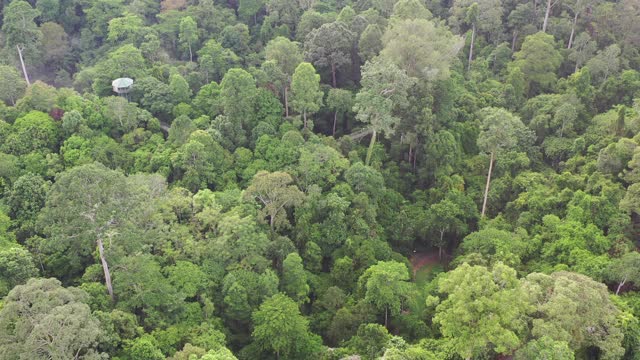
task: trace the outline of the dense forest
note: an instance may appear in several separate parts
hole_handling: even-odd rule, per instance
[[[118,359],[122,360],[379,359],[393,360],[534,359],[640,359],[640,89],[640,1],[629,0],[0,0],[0,360]],[[133,87],[116,94],[113,79],[133,78]]]

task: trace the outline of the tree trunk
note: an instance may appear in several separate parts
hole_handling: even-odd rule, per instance
[[[444,230],[440,230],[440,234],[439,251],[439,260],[442,260],[442,256],[443,240]]]
[[[270,227],[272,234],[274,231],[275,215],[270,215]]]
[[[626,276],[622,281],[623,282],[620,282],[618,286],[615,294],[618,295],[621,289],[624,285],[625,284],[627,279],[626,280]]]
[[[376,141],[376,137],[377,135],[376,130],[373,130],[369,147],[367,153],[365,161],[365,165],[369,166],[371,158],[374,146]]]
[[[515,47],[518,35],[517,30],[514,30],[512,40],[511,50],[512,52],[515,51]]]
[[[488,195],[489,190],[492,171],[492,169],[494,158],[494,153],[492,150],[490,157],[490,164],[488,172],[486,185],[484,194],[483,207],[482,205],[481,217],[483,218],[485,214]]]
[[[389,329],[388,328],[388,307],[385,307],[385,328]]]
[[[548,25],[548,20],[550,13],[552,5],[552,0],[547,0],[547,4],[545,14],[542,31],[546,33],[547,23]]]
[[[97,240],[97,244],[100,258],[103,269],[105,279],[105,283],[109,294],[112,301],[115,301],[112,284],[110,272],[106,259],[104,255],[104,248],[102,238],[99,237]]]
[[[578,12],[576,12],[574,16],[574,19],[572,25],[570,36],[567,49],[571,49],[575,32],[575,29],[578,17]]]
[[[338,111],[335,111],[334,114],[334,118],[332,132],[332,136],[335,136],[336,132],[336,126],[338,114]]]
[[[332,80],[332,84],[335,89],[337,87],[336,74],[336,67],[335,63],[333,63],[331,64]]]
[[[24,77],[27,84],[29,86],[31,85],[27,71],[23,57],[22,50],[22,48],[18,45],[16,45],[16,47],[18,51],[20,61],[23,72]]]
[[[416,168],[417,156],[419,147],[417,145],[419,144],[416,144],[416,145],[413,156],[413,169],[415,172]]]
[[[288,94],[288,84],[284,89],[284,93],[285,111],[285,116],[288,117],[289,117],[289,111]]]
[[[307,119],[306,110],[307,109],[303,110],[303,114],[304,126],[304,130],[308,129],[307,128]]]
[[[472,35],[470,45],[469,55],[468,60],[468,64],[467,71],[470,71],[471,64],[473,57],[473,53],[475,37],[476,28],[475,21],[472,26]]]
[[[193,56],[191,44],[189,41],[189,48],[190,58],[190,62],[193,62]]]

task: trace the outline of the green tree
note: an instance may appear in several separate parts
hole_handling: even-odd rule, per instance
[[[198,39],[198,33],[197,24],[193,18],[189,16],[187,16],[180,20],[179,29],[179,40],[182,44],[182,45],[187,47],[189,51],[189,56],[190,62],[193,62],[193,55],[192,46]]]
[[[243,146],[246,140],[246,130],[253,121],[256,92],[255,80],[252,75],[244,70],[237,68],[233,68],[226,73],[221,83],[221,91],[220,93],[221,103],[224,113],[228,118],[230,122],[241,129],[241,137],[238,141],[234,141],[235,147]]]
[[[365,29],[360,36],[358,43],[358,53],[363,62],[372,61],[374,57],[378,55],[383,48],[383,41],[382,43],[383,32],[378,24],[369,24]]]
[[[228,70],[237,66],[241,59],[232,51],[223,47],[214,39],[209,39],[197,53],[199,66],[205,77],[205,83],[209,83],[211,81],[220,81]]]
[[[262,349],[271,351],[276,354],[276,359],[285,358],[295,358],[297,348],[303,348],[305,342],[309,343],[311,336],[308,329],[308,320],[300,314],[297,304],[292,300],[283,294],[276,294],[264,302],[257,311],[252,314],[254,325],[252,336],[256,342]]]
[[[42,35],[35,22],[35,18],[39,16],[40,12],[32,7],[27,1],[17,0],[8,4],[4,10],[2,29],[5,39],[5,45],[9,48],[14,48],[17,50],[23,73],[27,85],[31,85],[27,71],[25,61],[25,55],[36,56]]]
[[[297,253],[293,252],[288,255],[283,262],[282,267],[282,290],[292,299],[301,304],[309,301],[308,294],[310,289],[307,283],[307,277],[302,262],[302,258]]]
[[[524,75],[527,82],[527,91],[532,94],[551,89],[555,84],[557,76],[557,72],[562,61],[562,56],[556,48],[555,42],[553,36],[542,32],[537,33],[526,37],[520,51],[514,54],[514,59],[513,66],[520,68]]]
[[[334,116],[332,130],[332,136],[333,134],[335,137],[337,120],[339,114],[343,116],[353,108],[354,102],[354,96],[349,90],[333,88],[328,91],[326,102],[327,107],[334,112]]]
[[[177,103],[189,103],[192,92],[187,81],[179,73],[175,73],[170,76],[169,81],[169,86],[173,94],[174,100]]]
[[[491,270],[481,266],[471,266],[465,263],[439,279],[438,290],[448,296],[437,306],[434,322],[439,324],[442,334],[451,341],[456,353],[467,360],[484,353],[488,348],[493,347],[497,354],[508,354],[519,347],[522,336],[526,328],[526,317],[531,307],[525,300],[526,296],[514,270],[498,262]]]
[[[383,61],[367,62],[362,69],[362,88],[355,97],[355,104],[353,109],[356,113],[356,119],[362,122],[370,124],[372,132],[371,139],[365,162],[366,166],[370,164],[371,157],[378,133],[383,132],[388,138],[394,133],[395,127],[401,120],[396,116],[398,107],[406,101],[407,93],[413,82],[404,71],[391,63]]]
[[[430,81],[445,79],[449,76],[449,67],[458,52],[462,47],[463,43],[460,37],[452,34],[446,27],[425,19],[406,19],[392,23],[383,36],[384,47],[380,53],[381,57],[389,61],[406,72],[409,76],[423,79]]]
[[[302,55],[300,51],[299,44],[291,41],[285,37],[279,36],[269,42],[265,48],[265,57],[267,61],[273,61],[285,78],[283,86],[283,93],[285,108],[285,116],[289,117],[289,110],[288,91],[291,85],[292,77],[297,67],[302,61]]]
[[[609,266],[607,270],[607,276],[610,280],[614,280],[618,282],[618,285],[616,289],[616,295],[618,295],[621,289],[626,283],[628,280],[636,284],[640,283],[640,252],[632,251],[613,261]]]
[[[332,76],[332,84],[334,88],[337,87],[337,82],[336,75],[338,68],[342,67],[351,63],[351,50],[356,36],[351,32],[345,23],[337,21],[330,23],[324,24],[319,28],[312,31],[308,34],[305,40],[305,57],[315,65],[319,67],[329,66]]]
[[[563,271],[547,275],[536,273],[529,274],[524,280],[523,284],[532,303],[536,308],[533,321],[532,335],[538,338],[547,336],[557,341],[567,342],[573,351],[584,350],[590,347],[600,348],[602,359],[616,359],[622,357],[624,350],[621,345],[623,334],[619,326],[618,317],[619,311],[612,302],[605,285],[597,282],[583,275]]]
[[[482,112],[483,118],[480,133],[477,140],[478,146],[481,150],[490,154],[490,160],[481,213],[482,218],[485,215],[488,196],[494,159],[501,151],[513,149],[518,143],[519,135],[523,132],[529,132],[519,118],[504,109],[494,108],[485,108]]]
[[[7,151],[17,155],[24,155],[34,151],[45,152],[52,150],[57,143],[58,139],[58,128],[54,121],[49,115],[39,111],[30,111],[25,115],[17,119],[11,128],[11,132],[2,147]]]
[[[89,307],[86,303],[88,296],[84,291],[74,288],[64,288],[57,279],[31,279],[24,285],[17,286],[8,294],[0,311],[0,358],[7,359],[18,359],[26,356],[30,359],[92,359],[101,358],[101,354],[97,353],[96,348],[102,335],[99,321],[92,315]]]
[[[378,263],[368,268],[358,281],[359,286],[364,292],[364,299],[375,306],[380,311],[384,311],[384,324],[388,329],[388,314],[398,315],[402,308],[403,300],[407,298],[411,295],[411,283],[408,282],[409,278],[409,272],[405,264],[394,261],[379,261]]]
[[[574,360],[575,358],[574,352],[571,350],[567,342],[563,341],[557,341],[547,336],[544,336],[539,339],[536,339],[529,342],[515,353],[515,359],[518,360],[538,359],[557,360]]]
[[[14,67],[6,65],[0,65],[0,100],[1,100],[10,105],[15,105],[17,100],[24,94],[26,86],[26,81],[22,79]]]
[[[292,184],[293,180],[290,175],[284,172],[275,172],[259,171],[254,177],[250,184],[244,192],[244,199],[258,201],[263,207],[260,211],[259,216],[263,219],[269,216],[269,224],[272,232],[279,228],[290,226],[287,219],[286,208],[294,207],[300,205],[304,199],[304,194],[299,190],[297,186]]]
[[[313,66],[309,63],[304,62],[299,64],[293,74],[291,84],[292,94],[291,104],[294,109],[295,110],[303,113],[304,129],[307,129],[307,113],[311,114],[317,112],[320,108],[322,104],[323,93],[320,89],[320,76],[316,72]]]
[[[76,167],[60,174],[57,178],[48,195],[46,205],[41,212],[38,222],[43,229],[48,238],[39,245],[39,251],[47,255],[46,262],[48,270],[62,278],[70,278],[80,273],[87,266],[92,263],[92,258],[96,252],[100,260],[107,289],[112,298],[114,297],[108,258],[118,254],[118,248],[135,247],[141,243],[132,241],[130,227],[142,205],[149,206],[151,186],[156,184],[153,177],[147,177],[147,185],[143,179],[141,186],[132,183],[136,178],[127,179],[122,173],[107,168],[103,165],[96,163]]]
[[[28,251],[18,244],[12,245],[1,244],[0,249],[0,296],[4,297],[16,286],[26,283],[29,279],[38,275],[38,270],[35,265],[32,255]]]

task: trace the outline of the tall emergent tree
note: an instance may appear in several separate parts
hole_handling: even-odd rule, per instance
[[[285,116],[289,117],[289,110],[288,91],[291,86],[292,77],[297,67],[302,61],[302,55],[300,52],[299,44],[291,41],[285,37],[279,36],[269,42],[265,49],[265,57],[267,61],[274,61],[277,67],[285,78],[282,91],[285,105]]]
[[[439,324],[444,337],[450,338],[455,352],[465,359],[470,359],[483,353],[487,347],[492,347],[498,354],[508,354],[519,347],[521,335],[526,329],[526,317],[533,307],[527,303],[525,293],[514,269],[500,263],[496,264],[492,270],[481,266],[471,266],[465,263],[447,274],[438,282],[439,292],[447,294],[447,298],[437,306],[434,322]]]
[[[31,85],[25,63],[25,54],[34,52],[37,50],[42,34],[35,22],[35,18],[39,16],[40,12],[32,7],[27,1],[21,0],[17,0],[10,3],[4,10],[4,14],[2,30],[5,37],[5,42],[7,47],[13,47],[17,50],[23,73],[27,85]]]
[[[369,165],[378,132],[384,132],[387,137],[393,134],[396,126],[400,120],[396,115],[397,108],[406,103],[407,91],[413,83],[413,79],[409,78],[406,73],[393,63],[379,59],[367,63],[363,66],[361,83],[363,88],[356,94],[354,110],[357,114],[356,117],[359,121],[370,124],[372,132],[371,139],[365,162],[365,164]]]
[[[0,312],[0,358],[5,359],[102,359],[104,354],[99,354],[96,350],[99,341],[104,335],[99,322],[94,316],[86,303],[89,295],[80,289],[62,287],[60,281],[53,279],[31,279],[27,284],[16,286],[4,300],[3,306]]]
[[[291,102],[294,109],[303,114],[304,128],[307,129],[307,113],[314,113],[319,110],[322,103],[323,94],[319,87],[320,77],[316,72],[313,66],[310,63],[304,62],[298,65],[293,75],[291,87],[292,87],[292,98]]]
[[[324,24],[319,28],[312,31],[307,36],[305,40],[305,54],[306,58],[317,66],[326,66],[330,67],[332,78],[332,84],[334,88],[337,87],[336,73],[338,68],[347,65],[351,63],[351,53],[352,47],[355,37],[346,24],[340,21]]]
[[[254,177],[251,183],[245,191],[245,199],[252,199],[260,202],[264,206],[260,213],[263,218],[269,216],[269,224],[272,231],[289,224],[286,215],[286,208],[294,206],[300,205],[304,199],[304,195],[293,182],[293,180],[289,174],[284,172],[272,172],[260,171]]]
[[[388,318],[389,312],[393,315],[399,314],[401,310],[402,301],[410,295],[412,289],[409,281],[409,272],[406,265],[402,263],[394,261],[379,261],[378,263],[368,268],[359,280],[359,287],[365,291],[365,300],[371,303],[379,310],[384,310],[384,324],[388,329]]]
[[[137,226],[131,225],[143,206],[148,208],[151,198],[150,187],[158,185],[160,190],[164,187],[162,179],[154,184],[152,177],[147,185],[137,186],[134,178],[126,178],[122,173],[107,168],[98,163],[75,167],[60,174],[47,197],[46,204],[40,214],[39,223],[48,237],[41,245],[40,251],[47,255],[47,270],[63,278],[76,275],[92,262],[92,258],[96,249],[103,270],[106,287],[111,297],[114,298],[111,276],[107,254],[116,252],[116,248],[131,248],[137,236],[130,236]]]
[[[509,150],[517,145],[519,135],[523,131],[529,131],[517,116],[515,116],[506,110],[498,108],[486,108],[482,110],[482,121],[481,130],[477,142],[480,149],[484,152],[489,153],[490,157],[489,167],[482,205],[481,216],[482,218],[485,214],[494,160],[498,153],[504,150]]]

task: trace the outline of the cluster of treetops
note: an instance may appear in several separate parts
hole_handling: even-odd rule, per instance
[[[265,359],[385,359],[389,360],[532,359],[640,359],[640,254],[635,250],[640,228],[640,7],[638,0],[228,0],[2,0],[0,42],[0,360],[47,359],[196,360]],[[415,270],[407,259],[414,253],[433,252],[442,262]],[[136,81],[127,97],[113,96],[111,81],[124,76]]]

